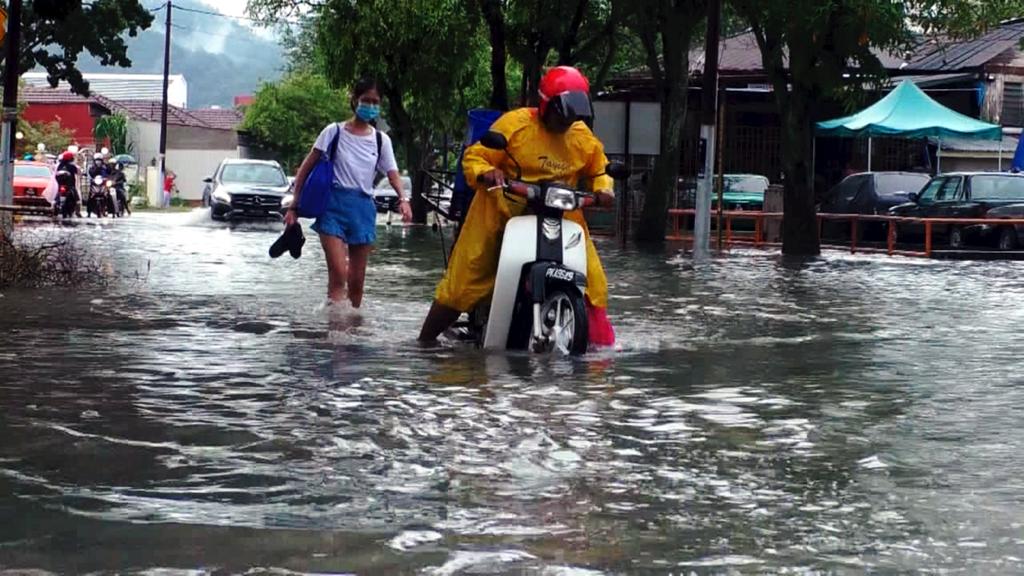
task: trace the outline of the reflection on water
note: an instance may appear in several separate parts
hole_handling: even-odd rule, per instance
[[[459,574],[480,573],[590,574],[634,572],[769,573],[958,570],[974,573],[1017,573],[1024,569],[1024,469],[1016,457],[1024,447],[1019,418],[1024,402],[1015,366],[1024,346],[1015,330],[1023,319],[1018,263],[946,263],[832,255],[817,261],[790,263],[757,252],[740,252],[696,268],[674,252],[645,254],[602,245],[621,349],[576,360],[481,352],[456,345],[424,350],[412,342],[441,270],[441,242],[428,230],[382,227],[368,282],[368,301],[360,314],[322,307],[326,270],[317,244],[307,243],[304,258],[271,260],[265,255],[279,225],[214,225],[200,212],[169,216],[138,215],[115,224],[80,223],[60,229],[87,244],[126,279],[98,291],[16,290],[0,297],[0,518],[0,568],[30,568],[60,572],[190,570]]]

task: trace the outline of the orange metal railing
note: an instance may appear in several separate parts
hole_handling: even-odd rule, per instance
[[[931,257],[934,251],[933,233],[935,225],[972,225],[987,224],[997,226],[1024,226],[1024,219],[980,218],[920,218],[857,214],[817,214],[820,240],[824,221],[850,221],[850,240],[848,245],[840,245],[854,253],[885,253],[889,255],[899,255]],[[723,248],[728,249],[737,245],[761,247],[766,246],[779,246],[778,242],[772,242],[765,238],[765,222],[771,220],[782,220],[783,213],[778,212],[726,211],[721,214],[724,228],[723,241]],[[867,246],[858,246],[858,229],[861,222],[887,222],[886,248],[878,248]],[[897,227],[901,224],[922,224],[924,228],[924,250],[899,249],[897,241]],[[695,209],[670,209],[671,231],[667,236],[668,240],[692,241],[692,236],[681,232],[681,221],[684,217],[695,215]],[[754,230],[752,235],[737,237],[733,230],[733,221],[754,221]],[[841,246],[834,244],[822,244],[826,246]],[[712,237],[712,245],[717,242]]]

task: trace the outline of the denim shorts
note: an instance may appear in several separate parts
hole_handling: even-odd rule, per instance
[[[317,218],[311,228],[319,234],[338,237],[348,245],[362,245],[373,244],[376,239],[376,209],[373,199],[362,190],[335,186],[328,198],[327,208],[323,214]]]

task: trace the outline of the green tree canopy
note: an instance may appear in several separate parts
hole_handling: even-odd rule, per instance
[[[137,0],[93,0],[87,3],[80,0],[36,0],[24,2],[22,11],[20,72],[26,72],[38,66],[45,67],[50,85],[55,86],[61,81],[67,81],[73,91],[82,94],[88,94],[88,84],[76,66],[78,58],[84,51],[95,57],[103,65],[129,67],[133,64],[128,57],[124,35],[135,36],[151,24],[154,16]]]
[[[252,135],[265,148],[275,153],[287,170],[295,171],[309,150],[316,137],[324,126],[344,118],[350,112],[347,95],[343,91],[332,88],[322,75],[296,72],[276,83],[266,84],[256,93],[254,101],[247,109],[241,129]]]

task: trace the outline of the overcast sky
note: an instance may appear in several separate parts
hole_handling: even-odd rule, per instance
[[[241,16],[245,15],[245,9],[247,4],[247,0],[203,0],[203,2],[221,13],[237,16]]]

